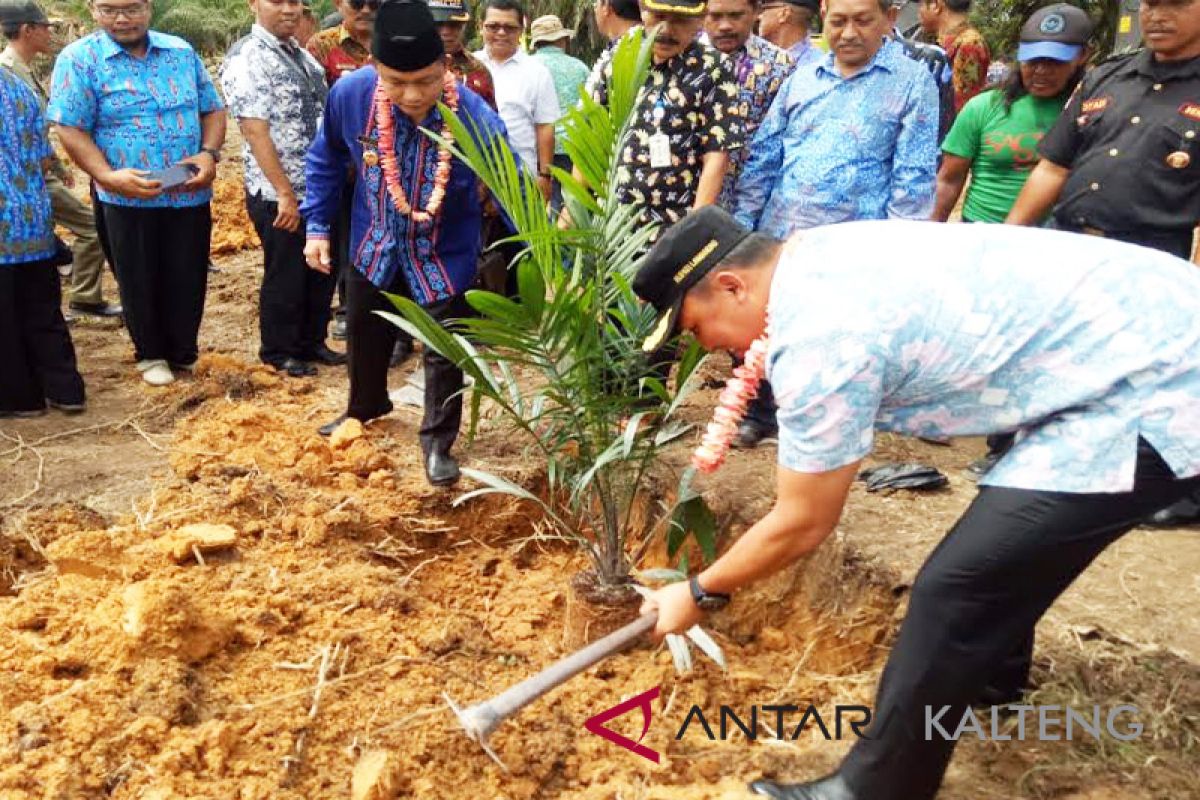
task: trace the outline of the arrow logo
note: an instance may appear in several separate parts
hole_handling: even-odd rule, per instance
[[[590,732],[657,764],[660,758],[659,754],[640,743],[648,731],[652,716],[651,702],[660,696],[660,687],[656,687],[622,702],[586,720],[583,726]],[[636,742],[605,727],[605,723],[624,714],[634,708],[641,708],[643,720],[643,731]]]

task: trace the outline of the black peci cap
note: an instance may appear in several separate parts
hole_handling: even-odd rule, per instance
[[[429,66],[445,56],[444,46],[429,7],[421,0],[385,0],[376,14],[370,52],[378,63],[403,72],[413,72]]]
[[[740,224],[726,211],[713,204],[694,211],[666,230],[644,259],[631,286],[638,295],[660,313],[654,330],[643,343],[644,352],[656,351],[678,330],[680,309],[687,292],[696,285],[752,232]]]

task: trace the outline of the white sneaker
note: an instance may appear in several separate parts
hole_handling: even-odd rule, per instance
[[[175,377],[165,360],[147,360],[138,362],[137,367],[146,383],[153,386],[165,386],[174,382]]]

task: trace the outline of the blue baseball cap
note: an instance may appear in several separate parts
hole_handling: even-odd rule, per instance
[[[1058,3],[1040,9],[1030,16],[1022,27],[1017,55],[1017,61],[1028,61],[1038,59],[1050,59],[1064,62],[1073,60],[1080,55],[1092,34],[1093,24],[1089,16],[1081,8],[1065,3]]]

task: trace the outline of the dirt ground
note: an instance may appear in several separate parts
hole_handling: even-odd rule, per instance
[[[117,325],[80,321],[72,329],[90,396],[86,415],[0,422],[0,751],[0,799],[307,800],[350,797],[352,772],[364,754],[382,753],[394,781],[387,796],[438,799],[723,800],[749,797],[744,782],[764,773],[790,779],[810,778],[835,765],[852,737],[828,741],[812,726],[796,739],[775,740],[764,722],[754,742],[732,727],[726,741],[710,741],[695,724],[676,739],[689,709],[698,704],[718,734],[719,706],[815,705],[832,732],[834,706],[869,703],[912,578],[922,560],[974,494],[960,470],[982,450],[978,441],[943,447],[884,436],[875,460],[920,460],[940,466],[952,483],[938,494],[869,495],[857,486],[838,532],[813,558],[744,594],[709,625],[729,661],[728,672],[702,660],[689,675],[675,676],[666,650],[643,645],[601,664],[503,724],[491,739],[506,773],[463,736],[442,701],[443,690],[465,704],[481,701],[561,657],[568,577],[584,565],[568,546],[536,537],[532,512],[506,499],[482,498],[453,508],[455,493],[430,489],[423,480],[416,443],[417,412],[403,409],[335,447],[314,430],[341,410],[346,385],[342,370],[324,369],[315,379],[285,380],[256,363],[259,263],[253,251],[217,256],[201,338],[204,355],[195,375],[158,391],[138,381],[126,335]],[[1200,532],[1136,531],[1111,548],[1053,609],[1039,629],[1035,701],[1084,708],[1134,703],[1146,728],[1136,741],[965,742],[959,747],[942,798],[1200,798],[1200,619],[1193,610],[1200,579]],[[705,486],[732,539],[771,505],[773,448],[738,454]],[[644,744],[662,755],[656,765],[584,731],[586,718],[656,686],[662,688]],[[531,462],[495,427],[460,448],[466,465],[530,476]],[[196,523],[236,540],[232,548],[195,552]],[[241,199],[235,185],[222,189],[220,213],[234,216]],[[641,728],[635,712],[610,724],[635,739]],[[217,238],[238,250],[237,223],[225,222]],[[714,393],[698,392],[691,412],[702,421]],[[397,387],[414,362],[392,372]]]

